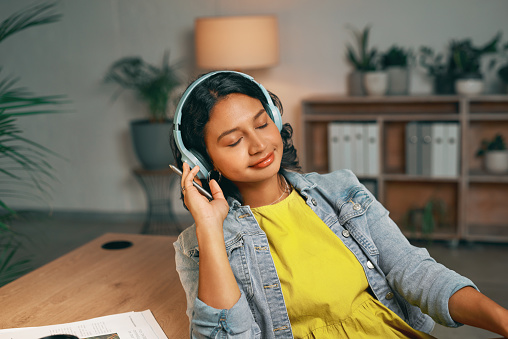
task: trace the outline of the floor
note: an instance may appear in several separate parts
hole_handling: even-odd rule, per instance
[[[32,259],[32,264],[34,268],[38,267],[107,232],[134,233],[140,233],[143,228],[144,215],[120,215],[76,213],[60,213],[52,216],[30,214],[23,220],[16,221],[14,226],[17,231],[27,236],[25,242],[25,252],[35,254]],[[422,243],[414,242],[418,247],[427,247],[431,255],[439,262],[463,275],[467,276],[475,282],[482,292],[501,305],[508,308],[508,271],[506,263],[508,256],[508,244],[476,243],[462,243],[453,247],[445,242]],[[486,338],[496,338],[495,334],[467,326],[463,326],[457,329],[452,329],[437,325],[432,334],[439,338],[461,339]],[[177,222],[155,230],[157,233],[178,234],[180,230],[190,224],[192,220],[188,217],[180,217]]]

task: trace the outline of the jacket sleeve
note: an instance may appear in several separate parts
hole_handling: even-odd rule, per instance
[[[371,236],[379,251],[379,264],[389,284],[411,304],[419,307],[422,311],[430,316],[439,324],[450,327],[456,327],[462,325],[453,320],[449,314],[448,305],[449,298],[458,290],[467,286],[477,288],[472,281],[438,263],[431,257],[426,249],[412,246],[389,215],[388,211],[372,196],[373,202],[367,212],[367,220]]]
[[[189,318],[190,324],[190,338],[233,338],[237,339],[248,338],[254,338],[252,334],[254,321],[249,305],[243,292],[239,299],[231,309],[216,309],[207,305],[197,297],[198,289],[199,265],[199,254],[197,249],[191,251],[191,253],[185,253],[182,247],[183,238],[181,235],[178,240],[174,243],[175,251],[176,268],[186,294],[187,304],[187,309],[186,313]]]

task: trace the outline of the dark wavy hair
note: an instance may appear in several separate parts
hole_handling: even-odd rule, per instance
[[[220,72],[206,79],[196,86],[187,98],[182,110],[181,124],[179,128],[181,130],[182,140],[187,149],[199,152],[202,158],[211,164],[213,163],[207,151],[205,143],[205,127],[210,117],[210,112],[217,103],[231,94],[238,93],[260,100],[266,111],[270,110],[265,96],[257,84],[242,75],[232,72]],[[301,169],[292,139],[293,130],[290,124],[286,123],[282,126],[281,134],[283,145],[283,152],[280,170],[300,171]],[[227,178],[222,177],[219,184],[226,198],[231,197],[243,203],[243,199],[236,185]],[[178,168],[182,168],[181,154],[176,145],[173,135],[171,135],[171,145]],[[282,114],[283,108],[279,98],[274,94],[269,92],[271,98]],[[202,180],[203,187],[210,191],[207,180]]]

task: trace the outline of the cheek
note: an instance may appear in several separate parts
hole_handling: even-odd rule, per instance
[[[238,147],[230,148],[213,149],[209,150],[209,154],[211,158],[214,163],[214,166],[221,170],[223,174],[239,172],[242,172],[242,170],[248,162],[247,152],[240,147],[236,146]]]

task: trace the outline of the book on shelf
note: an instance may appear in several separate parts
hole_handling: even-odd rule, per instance
[[[129,312],[94,318],[82,321],[45,326],[4,329],[0,329],[0,339],[28,339],[41,338],[54,335],[63,334],[72,335],[82,339],[101,339],[105,338],[124,339],[138,338],[149,339],[168,339],[154,317],[150,310],[139,312]]]
[[[459,173],[460,145],[460,139],[458,123],[452,122],[408,122],[406,126],[406,173],[410,175],[418,175],[434,177],[457,177]]]
[[[379,172],[379,131],[377,123],[365,122],[366,123],[332,122],[328,124],[328,148],[329,170],[330,172],[341,169],[350,169],[358,176],[376,176]]]

